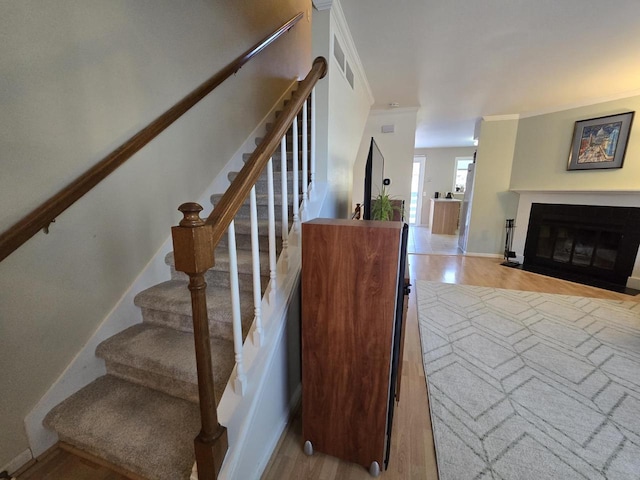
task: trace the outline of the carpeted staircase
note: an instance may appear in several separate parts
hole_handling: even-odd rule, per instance
[[[134,302],[141,309],[142,321],[104,341],[96,348],[96,355],[105,360],[107,373],[51,410],[44,420],[45,425],[58,433],[60,440],[147,479],[188,479],[194,462],[193,440],[200,428],[191,306],[187,277],[173,268],[173,254],[168,254],[165,261],[171,270],[171,280],[154,286],[138,294]],[[216,266],[207,273],[207,299],[216,391],[218,403],[234,366],[227,238],[226,234],[215,252]],[[248,198],[235,219],[243,337],[246,337],[253,321],[252,276],[249,202]],[[266,171],[256,185],[260,238],[262,289],[264,294],[269,280]],[[273,156],[277,247],[281,249],[281,209],[280,152]],[[292,201],[292,173],[288,178],[289,206]],[[210,198],[214,205],[222,196],[217,194]],[[291,132],[286,143],[291,151]],[[288,152],[289,170],[293,163]],[[228,176],[231,181],[238,173],[233,173]]]

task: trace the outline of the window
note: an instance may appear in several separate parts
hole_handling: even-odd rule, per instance
[[[456,167],[454,181],[454,192],[459,193],[463,193],[465,189],[468,170],[468,166],[473,162],[473,157],[456,157]]]

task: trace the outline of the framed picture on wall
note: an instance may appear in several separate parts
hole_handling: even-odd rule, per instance
[[[634,112],[629,112],[620,114],[595,118],[575,122],[573,137],[567,170],[579,170],[602,169],[621,168],[623,163]]]

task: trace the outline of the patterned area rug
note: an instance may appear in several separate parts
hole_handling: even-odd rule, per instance
[[[419,281],[417,285],[418,312],[424,365],[427,381],[440,480],[505,480],[640,479],[640,303],[616,301]]]

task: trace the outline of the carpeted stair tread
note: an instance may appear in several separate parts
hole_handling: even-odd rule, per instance
[[[194,462],[193,440],[200,428],[191,300],[187,275],[175,271],[172,252],[164,259],[171,269],[171,279],[138,293],[133,302],[141,309],[143,321],[103,341],[96,349],[96,356],[105,360],[108,372],[51,410],[42,423],[57,431],[61,440],[150,480],[187,480]],[[205,274],[207,307],[212,350],[212,359],[217,401],[221,398],[235,364],[234,358],[231,296],[229,288],[229,272],[228,237],[224,234],[215,250],[216,265]],[[240,290],[240,305],[243,340],[247,335],[254,317],[251,257],[251,227],[248,197],[236,216],[235,224]],[[267,177],[265,170],[256,184],[260,254],[261,286],[264,294],[269,282],[268,244]],[[278,147],[273,158],[274,173],[276,250],[280,253],[282,245],[282,208],[281,155]],[[289,217],[287,226],[291,226],[293,195],[293,151],[292,132],[290,128],[287,134],[287,178]],[[299,160],[302,161],[301,121],[299,127]],[[210,196],[213,205],[220,201],[222,194]],[[227,176],[231,182],[239,173],[233,172]],[[302,172],[298,169],[299,185],[303,183]]]
[[[230,289],[230,279],[229,272],[221,271],[210,269],[205,273],[205,280],[208,286]],[[238,273],[238,282],[240,291],[251,293],[253,292],[253,274],[248,274]],[[173,256],[165,260],[169,263],[170,272],[172,280],[176,280],[184,282],[188,282],[189,278],[185,273],[175,270],[175,266],[173,264]],[[265,275],[261,275],[261,288],[263,295],[267,288],[269,280],[269,276]]]
[[[210,269],[205,273],[205,280],[208,286],[230,289],[230,279],[229,272]],[[248,274],[238,273],[238,282],[240,291],[252,293],[253,291],[253,274]],[[185,273],[175,270],[173,263],[169,263],[171,275],[171,279],[186,282],[188,282],[189,278]],[[270,280],[268,275],[261,275],[261,288],[263,295],[267,288],[269,280]],[[173,262],[173,256],[168,261]]]
[[[174,397],[107,375],[99,378],[51,410],[44,420],[45,425],[57,431],[61,440],[151,480],[185,480],[189,478],[194,461],[193,441],[200,428],[198,404]]]
[[[247,219],[251,219],[251,210],[248,202],[240,206],[240,208],[236,214],[235,219],[241,219],[239,218]],[[268,218],[268,206],[266,205],[257,204],[256,212],[257,211],[258,218]],[[277,202],[274,206],[274,212],[275,218],[279,218],[281,215],[282,204]],[[289,195],[291,201],[288,204],[289,216],[291,216],[293,211],[293,196]],[[267,235],[267,232],[259,232],[263,235]]]
[[[267,184],[267,173],[264,171],[258,179],[257,183],[262,183]],[[227,177],[231,182],[238,176],[239,172],[232,171],[228,173]],[[287,173],[287,178],[290,185],[293,178],[293,172],[289,171]],[[274,174],[274,187],[281,183],[280,180],[280,175],[278,175],[276,179]]]
[[[240,250],[251,250],[251,238],[250,233],[239,233],[236,227],[236,248]],[[268,251],[269,247],[269,241],[265,224],[260,221],[259,226],[259,247],[260,251]],[[282,243],[281,230],[279,230],[280,224],[277,224],[276,231],[276,246],[277,252],[280,252]],[[228,236],[224,234],[218,245],[219,247],[223,246],[228,249]],[[238,222],[243,218],[239,217],[235,220]],[[278,216],[278,212],[276,212],[276,216]]]
[[[96,349],[96,355],[106,361],[108,373],[186,400],[198,403],[197,375],[195,357],[194,338],[191,333],[182,332],[169,328],[141,323],[133,326],[102,342]],[[211,342],[213,372],[216,388],[216,401],[219,401],[234,366],[233,342],[212,337]]]
[[[272,160],[273,170],[280,172],[281,170],[281,150],[279,149],[275,151],[271,158]],[[286,153],[287,157],[287,169],[290,173],[292,171],[293,159],[293,150],[290,146]],[[300,173],[302,170],[303,148],[302,145],[298,150],[298,169]],[[253,153],[244,153],[242,157],[244,164],[252,157]],[[266,176],[266,166],[262,173],[262,174]],[[308,159],[310,156],[308,153]]]
[[[134,299],[134,303],[142,309],[143,321],[147,323],[173,328],[180,331],[193,332],[191,296],[187,287],[188,282],[176,280],[171,280],[156,285],[139,293]],[[211,336],[226,339],[232,339],[232,311],[230,293],[228,289],[208,285],[206,294],[210,332]],[[243,330],[243,337],[245,337],[253,319],[253,303],[252,296],[246,293],[240,296],[240,306]]]
[[[229,252],[227,246],[219,246],[215,251],[214,257],[215,259],[215,265],[209,270],[214,270],[228,273],[230,268],[229,264],[230,260]],[[236,249],[238,273],[252,275],[252,252],[249,250]],[[262,276],[269,276],[269,259],[268,252],[259,252],[260,270]],[[174,265],[174,257],[172,251],[165,258],[165,262],[170,265]]]
[[[256,194],[256,204],[259,206],[268,206],[268,194]],[[211,204],[215,206],[221,199],[224,194],[214,194],[210,196]],[[281,198],[281,194],[277,193],[279,194],[274,194],[274,206],[277,208],[282,205]],[[293,197],[292,193],[288,191],[288,204],[291,204]],[[250,206],[250,200],[247,196],[242,206]]]
[[[230,288],[229,261],[228,247],[226,245],[217,247],[215,254],[216,265],[205,273],[205,278],[208,286],[213,286],[221,288]],[[238,278],[240,290],[246,292],[253,292],[253,276],[251,258],[251,251],[245,250],[237,249],[238,263]],[[260,251],[261,287],[263,294],[269,281],[269,260],[267,251]],[[177,280],[188,281],[188,276],[182,272],[178,272],[175,268],[173,251],[165,256],[165,263],[170,266],[172,279]]]
[[[255,184],[256,194],[267,194],[268,191],[267,175],[265,171],[259,178]],[[274,193],[278,194],[282,192],[282,183],[280,178],[280,174],[276,175],[274,173]],[[287,172],[288,179],[287,184],[287,193],[292,193],[293,180],[291,171]],[[237,176],[238,172],[229,172],[228,178],[231,183]],[[299,180],[298,191],[301,192],[301,181],[302,175],[299,175]]]
[[[236,252],[238,273],[252,274],[252,252],[248,250],[243,250],[237,249]],[[230,257],[228,248],[225,246],[219,246],[215,251],[214,257],[216,265],[212,268],[219,270],[228,272],[230,268]],[[259,252],[260,272],[262,276],[269,276],[269,257],[268,252]]]
[[[251,234],[251,223],[249,218],[241,217],[237,217],[234,222],[236,235]],[[260,236],[268,237],[268,219],[264,218],[258,218],[258,232]],[[277,211],[276,214],[275,231],[277,236],[281,235],[281,228],[282,222],[280,221],[282,217],[281,211]],[[227,238],[228,236],[224,234],[223,238]],[[220,244],[222,244],[222,240]]]
[[[293,139],[293,133],[291,129],[286,133],[287,140],[287,144],[288,150],[292,148],[293,144],[292,145]],[[301,148],[303,145],[303,137],[302,132],[303,130],[301,125],[299,125],[298,132],[298,144]],[[255,145],[258,146],[263,142],[266,137],[255,137]],[[307,140],[310,149],[311,133],[311,129],[308,125]],[[280,152],[280,147],[278,147],[276,151]]]

